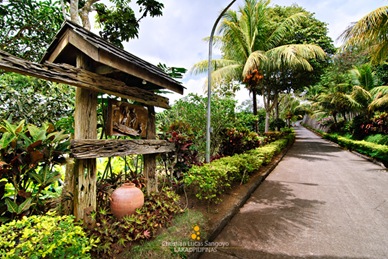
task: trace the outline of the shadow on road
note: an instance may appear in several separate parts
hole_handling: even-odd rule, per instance
[[[235,216],[232,221],[229,228],[224,229],[224,233],[222,234],[222,238],[216,240],[216,242],[228,242],[230,246],[221,250],[227,253],[237,253],[245,250],[248,254],[252,253],[252,257],[245,257],[245,251],[243,256],[236,258],[266,258],[264,257],[255,257],[255,253],[254,248],[258,249],[266,245],[269,239],[272,242],[282,242],[284,236],[293,237],[301,234],[300,232],[310,228],[316,221],[316,207],[325,204],[321,201],[296,198],[287,184],[276,181],[267,181],[262,183],[262,187],[268,191],[264,192],[256,192],[246,204],[240,209],[240,213]],[[213,258],[210,252],[202,258]],[[233,223],[233,221],[238,222],[238,224]],[[273,259],[278,257],[269,257]]]

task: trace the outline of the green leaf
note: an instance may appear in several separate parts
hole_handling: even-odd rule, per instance
[[[17,214],[20,214],[25,211],[29,209],[31,205],[32,199],[33,198],[30,198],[26,199],[23,203],[18,206],[18,209]]]
[[[15,131],[15,133],[22,133],[20,132],[24,131],[24,126],[25,120],[22,120],[16,128]]]
[[[47,139],[49,139],[53,137],[54,135],[54,139],[51,141],[55,143],[58,142],[59,142],[69,137],[69,134],[64,134],[64,131],[63,130],[59,132],[54,132],[47,135]]]
[[[44,141],[46,138],[46,130],[44,129],[42,129],[34,125],[30,124],[27,127],[30,134],[33,139],[33,143],[34,142],[41,140]]]
[[[30,176],[34,178],[38,184],[42,184],[43,182],[42,176],[41,175],[34,172],[30,172]]]
[[[7,210],[12,213],[17,213],[18,211],[18,205],[10,199],[8,198],[6,198],[5,202],[7,206]]]
[[[11,133],[9,132],[5,132],[0,140],[0,149],[6,149],[13,140],[15,140],[15,136]]]

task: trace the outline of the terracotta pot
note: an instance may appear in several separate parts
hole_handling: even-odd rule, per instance
[[[121,218],[126,215],[129,215],[135,212],[136,209],[142,207],[144,203],[144,195],[140,189],[136,187],[134,183],[125,183],[120,187],[115,190],[112,194],[110,198],[110,206],[113,216],[114,214],[117,218]]]

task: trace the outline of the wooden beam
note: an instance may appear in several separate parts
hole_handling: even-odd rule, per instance
[[[54,52],[52,53],[48,59],[49,62],[53,62],[53,60],[55,60],[68,44],[69,42],[69,32],[65,32],[65,33],[61,38],[58,43],[58,45]]]
[[[44,65],[24,60],[16,57],[4,51],[0,51],[0,68],[8,71],[36,77],[47,80],[79,87],[93,91],[105,93],[139,102],[147,105],[151,105],[163,108],[170,108],[168,101],[168,98],[154,94],[156,93],[139,88],[127,86],[124,82],[116,80],[69,65],[65,64],[57,64],[46,62]]]
[[[112,52],[98,46],[98,44],[92,44],[86,39],[82,36],[78,34],[73,31],[71,31],[69,39],[69,43],[84,53],[89,57],[98,62],[102,63],[111,67],[117,69],[126,73],[147,81],[180,94],[183,94],[183,86],[172,82],[162,77],[156,75],[145,68],[142,68],[139,64],[129,61],[122,57],[112,54]],[[143,63],[147,63],[144,60]]]
[[[159,76],[156,76],[146,69],[145,68],[141,68],[126,60],[121,59],[102,49],[101,49],[99,53],[99,57],[98,61],[102,63],[107,64],[112,67],[131,75],[133,75],[146,81],[162,87],[169,90],[173,91],[179,94],[183,94],[183,86],[172,83],[168,80]]]
[[[175,150],[174,144],[163,140],[136,139],[130,140],[117,139],[113,140],[95,140],[87,139],[81,140],[71,140],[71,155],[78,159],[84,159],[104,157],[122,156],[136,154],[150,154],[172,152]]]

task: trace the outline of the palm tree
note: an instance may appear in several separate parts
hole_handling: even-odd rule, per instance
[[[384,111],[388,110],[388,86],[380,86],[372,89],[370,92],[373,96],[373,100],[372,101],[369,105],[368,107],[370,111],[379,110]]]
[[[360,20],[348,27],[340,37],[345,41],[342,49],[353,49],[364,50],[368,52],[372,63],[380,64],[386,61],[388,52],[388,38],[387,34],[388,26],[388,6],[383,6],[369,13]]]
[[[307,61],[312,58],[323,58],[325,55],[324,51],[318,46],[310,44],[299,44],[281,45],[284,36],[307,16],[302,12],[292,15],[279,24],[275,24],[271,21],[268,7],[270,0],[245,0],[245,5],[239,8],[238,12],[234,11],[229,11],[225,14],[219,31],[221,35],[220,40],[222,44],[222,49],[223,55],[222,59],[213,61],[213,67],[212,78],[215,86],[233,81],[238,81],[245,84],[246,87],[252,95],[253,101],[253,113],[257,116],[257,94],[260,92],[264,99],[265,107],[267,115],[265,132],[268,132],[269,116],[277,100],[278,91],[273,88],[264,86],[265,77],[272,75],[274,71],[279,71],[283,69],[302,69],[311,70],[312,66]],[[195,73],[200,73],[207,70],[207,64],[205,60],[196,64],[192,71]]]
[[[324,113],[333,116],[334,122],[337,125],[337,115],[341,114],[345,121],[347,120],[347,116],[352,114],[360,116],[365,120],[369,120],[375,110],[384,110],[388,105],[388,86],[382,86],[376,87],[376,80],[370,64],[365,64],[360,66],[356,66],[347,72],[350,76],[350,81],[344,80],[348,77],[341,78],[345,81],[331,81],[320,93],[318,90],[318,95],[314,95],[317,89],[320,90],[321,86],[317,85],[308,89],[314,96],[314,98],[309,100],[312,101],[317,113]]]
[[[370,63],[358,66],[348,72],[351,74],[353,86],[353,90],[351,95],[354,100],[360,104],[360,108],[358,112],[365,114],[369,118],[374,110],[382,110],[388,106],[388,86],[376,86],[377,82],[374,72],[372,71],[372,67]]]
[[[318,97],[316,101],[313,106],[316,108],[316,113],[324,113],[332,116],[335,125],[339,124],[337,116],[341,114],[345,121],[347,120],[346,114],[351,111],[352,107],[358,106],[360,105],[351,98],[350,91],[350,86],[346,83],[342,83],[333,85],[323,91]]]

